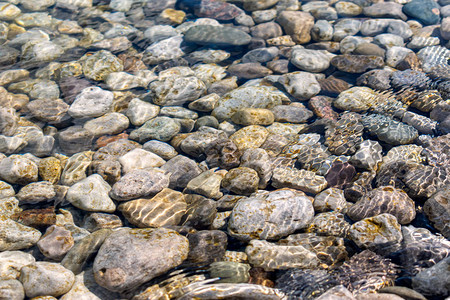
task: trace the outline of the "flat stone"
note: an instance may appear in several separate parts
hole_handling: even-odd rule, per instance
[[[171,118],[167,117],[156,117],[144,123],[140,128],[133,130],[130,134],[130,139],[135,140],[141,143],[148,141],[153,139],[165,142],[171,139],[179,132],[181,128],[180,123]]]
[[[259,179],[258,174],[255,170],[245,167],[241,167],[232,169],[226,174],[221,183],[223,188],[232,192],[236,194],[243,195],[249,195],[256,191],[258,188]]]
[[[206,25],[198,25],[191,28],[185,33],[184,37],[184,41],[196,43],[202,45],[207,45],[211,44],[223,46],[236,46],[245,45],[250,43],[251,37],[243,31],[230,27],[225,27]]]
[[[311,29],[314,24],[314,18],[311,14],[307,12],[295,11],[282,11],[277,18],[277,22],[281,25],[286,33],[291,36],[294,41],[299,44],[304,44],[309,42],[311,38],[310,33]]]
[[[407,3],[403,6],[403,12],[407,15],[420,21],[425,25],[430,25],[438,23],[440,20],[440,15],[439,6],[436,2],[427,0],[414,0]]]
[[[216,174],[213,170],[209,170],[202,173],[198,176],[190,180],[183,192],[186,193],[193,193],[202,195],[208,198],[217,199],[222,198],[223,194],[220,190],[221,183],[223,176]]]
[[[367,71],[371,69],[381,68],[384,64],[383,58],[378,56],[356,55],[349,55],[344,55],[336,56],[331,60],[331,64],[337,68],[341,71],[352,73],[362,73]]]
[[[101,50],[89,56],[85,55],[80,60],[82,64],[84,74],[87,78],[99,81],[101,80],[105,80],[110,73],[123,71],[123,65],[121,61],[114,55],[108,51],[104,50]]]
[[[169,186],[169,174],[161,169],[152,168],[150,169],[139,169],[133,170],[121,177],[119,181],[114,184],[110,193],[110,197],[118,201],[123,201],[155,194]]]
[[[258,40],[262,42],[261,46],[265,46],[265,42],[262,40],[265,40],[275,38],[281,36],[283,32],[281,27],[278,23],[274,22],[265,22],[252,27],[251,30],[251,34],[253,38],[253,42]]]
[[[138,227],[144,228],[153,227],[160,227],[174,225],[178,225],[182,217],[186,212],[187,205],[183,194],[179,192],[166,188],[165,188],[153,197],[149,199],[139,199],[126,202],[122,204],[118,208],[129,222]]]
[[[261,267],[267,271],[296,268],[315,268],[319,263],[317,256],[312,252],[299,245],[300,246],[291,246],[277,245],[266,241],[256,240],[252,240],[246,248],[246,252],[249,258],[249,262],[254,266]]]
[[[107,238],[101,247],[94,261],[94,275],[98,284],[112,291],[122,291],[136,287],[156,277],[181,264],[187,257],[189,249],[189,244],[187,239],[172,230],[164,228],[150,229],[133,229],[125,228],[114,232]]]
[[[75,276],[75,280],[74,283],[69,291],[60,298],[61,300],[80,299],[102,300],[97,295],[92,292],[86,287],[84,283],[85,279],[84,278],[84,273]]]
[[[237,131],[230,136],[230,140],[238,147],[238,149],[242,151],[247,149],[260,147],[264,142],[269,134],[268,130],[262,126],[256,125],[251,125],[243,128]]]
[[[119,157],[118,160],[122,166],[122,172],[125,173],[135,170],[159,167],[165,163],[165,160],[158,155],[140,148],[136,148]]]
[[[228,71],[232,76],[236,76],[239,78],[246,79],[250,79],[261,78],[272,74],[271,70],[261,65],[260,63],[248,62],[249,63],[244,63],[231,65],[228,69]]]
[[[300,170],[293,168],[282,167],[278,167],[273,170],[272,181],[272,186],[279,188],[283,188],[285,187],[302,190],[304,192],[316,194],[320,192],[325,189],[328,183],[324,177],[316,175],[314,172],[308,171],[302,169]]]
[[[238,201],[231,214],[228,226],[228,233],[238,239],[247,241],[253,239],[278,239],[288,235],[297,230],[307,227],[313,221],[314,211],[311,199],[306,196],[301,192],[286,189],[269,192],[264,191],[247,198],[243,198]]]
[[[89,131],[96,137],[106,135],[112,135],[121,133],[129,127],[129,120],[124,114],[120,113],[112,112],[114,113],[107,113],[102,116],[88,121],[84,124],[83,128]]]
[[[15,197],[19,200],[21,204],[32,204],[49,201],[53,199],[57,195],[51,182],[43,181],[39,182],[31,183],[25,186],[17,193]]]
[[[331,59],[336,55],[332,54],[325,50],[317,50],[303,49],[299,48],[293,50],[291,54],[290,62],[300,69],[309,72],[321,72],[329,68]]]
[[[194,76],[188,76],[184,77],[180,76],[172,76],[164,79],[151,82],[148,88],[151,90],[152,102],[157,105],[170,106],[179,106],[192,101],[196,100],[205,94],[206,86],[200,79]]]
[[[170,181],[169,188],[173,189],[178,188],[185,188],[189,182],[191,180],[201,174],[202,172],[195,161],[185,156],[181,155],[177,155],[165,163],[161,168],[163,170],[170,173]]]

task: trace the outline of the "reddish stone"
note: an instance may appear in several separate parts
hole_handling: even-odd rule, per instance
[[[20,223],[24,225],[39,229],[44,229],[56,223],[56,214],[52,205],[51,207],[40,209],[33,209],[25,210],[19,213],[12,215],[11,219]]]
[[[125,132],[122,133],[117,135],[112,136],[108,135],[99,137],[96,142],[95,148],[96,150],[118,140],[123,139],[128,139],[128,134]]]
[[[332,121],[337,121],[338,117],[338,113],[334,111],[331,105],[331,100],[329,97],[323,96],[316,96],[312,98],[311,98],[308,103],[309,108],[314,112],[314,114],[320,118],[334,120]]]
[[[196,15],[199,17],[212,18],[217,20],[221,20],[225,21],[227,20],[231,20],[243,13],[241,9],[234,5],[223,1],[215,0],[201,0],[200,5],[194,10]]]
[[[343,163],[339,161],[335,161],[332,165],[330,169],[325,177],[330,187],[334,187],[342,189],[349,185],[352,181],[356,173],[354,166],[349,163]]]
[[[133,54],[127,53],[123,53],[117,56],[122,61],[124,68],[124,72],[128,72],[130,73],[141,70],[146,70],[147,68],[145,64],[144,64],[142,60],[143,54],[137,54],[139,53]]]
[[[350,88],[352,85],[341,79],[331,76],[327,77],[329,78],[317,80],[321,88],[321,93],[332,97],[338,96],[340,93]]]

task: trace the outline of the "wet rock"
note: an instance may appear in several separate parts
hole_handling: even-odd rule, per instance
[[[29,265],[22,268],[21,271],[20,281],[22,282],[26,295],[31,298],[39,296],[48,296],[46,295],[57,297],[62,295],[69,291],[75,281],[75,277],[73,273],[57,263],[45,262],[36,262],[35,264]]]
[[[250,43],[251,37],[243,31],[230,27],[226,27],[207,25],[198,25],[191,28],[185,33],[184,37],[184,41],[196,43],[202,45],[206,45],[211,44],[223,46],[234,46],[245,45]]]
[[[413,289],[417,291],[426,296],[448,296],[449,292],[448,286],[445,284],[446,280],[440,280],[443,278],[448,278],[448,267],[450,262],[450,258],[446,258],[434,266],[419,273],[414,277],[412,279],[412,285]]]
[[[257,190],[259,181],[258,173],[254,170],[246,167],[241,167],[232,169],[226,174],[221,183],[222,187],[236,194],[243,195],[249,195]]]
[[[21,155],[12,155],[0,161],[0,178],[7,182],[14,184],[27,184],[38,180],[38,168],[36,164],[31,160]]]
[[[355,19],[351,19],[349,18],[347,19],[343,19],[339,21],[334,25],[334,29],[333,40],[338,42],[343,40],[346,36],[351,36],[356,35],[360,29],[361,25],[361,21]]]
[[[394,216],[384,213],[373,217],[364,219],[351,225],[349,232],[350,239],[356,243],[360,247],[374,251],[381,254],[387,254],[397,250],[403,237],[401,233],[401,227]]]
[[[144,123],[140,128],[133,130],[130,134],[130,139],[138,141],[140,143],[142,143],[153,139],[165,142],[168,141],[179,132],[181,128],[180,124],[173,119],[168,117],[156,117]]]
[[[163,170],[167,172],[171,173],[170,178],[169,188],[185,188],[189,181],[201,174],[201,170],[194,161],[182,155],[177,155],[165,163],[161,168]]]
[[[267,87],[263,86],[259,87],[254,87],[251,86],[247,87],[243,87],[235,89],[223,96],[218,102],[212,113],[220,122],[231,117],[234,113],[243,108],[266,108],[268,109],[281,104],[289,99],[280,91],[273,87]]]
[[[54,207],[48,207],[50,208],[38,209],[29,209],[22,211],[16,211],[12,216],[11,214],[11,219],[23,225],[28,226],[39,229],[44,229],[52,225],[56,224],[56,215],[54,211]]]
[[[52,225],[46,231],[37,244],[38,247],[42,254],[46,257],[59,262],[74,245],[74,241],[71,235],[71,232],[63,228],[58,226]]]
[[[421,0],[415,0],[408,3],[403,6],[403,12],[407,15],[418,20],[426,25],[430,25],[435,24],[439,22],[440,18],[439,6],[433,1]]]
[[[304,169],[299,170],[294,168],[282,167],[278,167],[273,170],[272,181],[272,186],[279,188],[283,188],[285,187],[302,190],[304,192],[316,194],[325,189],[328,184],[324,177],[316,175],[314,172],[303,170]]]
[[[143,145],[143,149],[156,154],[157,155],[166,160],[170,160],[178,154],[176,150],[170,145],[166,143],[155,140],[152,140],[147,142]]]
[[[331,64],[337,68],[341,71],[352,73],[363,73],[369,70],[383,67],[384,63],[383,59],[378,56],[360,55],[352,55],[346,54],[344,55],[336,56],[331,60]]]
[[[17,193],[15,197],[19,200],[21,204],[31,204],[48,201],[52,200],[56,195],[53,185],[50,182],[42,181],[40,182],[31,183],[25,186]]]
[[[206,160],[207,163],[210,168],[219,167],[227,170],[239,166],[242,153],[236,145],[235,143],[228,139],[216,139],[205,148]]]
[[[223,256],[224,256],[227,244],[227,237],[225,233],[221,231],[215,230],[203,230],[195,233],[189,234],[187,237],[189,241],[189,252],[187,260],[192,263],[197,264],[206,264],[211,263],[217,261],[221,261]]]
[[[306,232],[311,232],[315,233],[319,235],[331,236],[346,237],[349,229],[350,229],[350,224],[344,218],[344,214],[336,211],[320,213],[315,216],[310,226],[306,230]]]
[[[212,298],[214,299],[224,297],[239,297],[247,299],[259,299],[262,297],[272,297],[275,299],[280,299],[285,296],[280,290],[258,285],[253,284],[239,283],[214,283],[216,284],[202,285],[196,286],[190,291],[181,297],[180,300],[185,300],[202,297],[205,298]]]
[[[23,287],[19,280],[11,279],[0,279],[0,289],[2,292],[2,298],[4,299],[17,300],[21,300],[25,298],[25,295]]]
[[[111,188],[107,182],[105,182],[101,176],[97,174],[94,174],[78,182],[71,186],[67,192],[66,199],[68,201],[73,205],[83,210],[90,211],[95,211],[114,212],[116,207],[111,198],[109,198],[108,194]]]
[[[309,42],[311,38],[310,33],[311,29],[314,24],[314,17],[310,13],[299,11],[283,11],[277,16],[277,21],[283,28],[286,34],[290,35],[295,42],[299,44],[304,44]]]
[[[75,276],[75,280],[70,291],[61,297],[61,300],[78,299],[88,298],[94,300],[99,300],[101,299],[92,292],[85,286],[84,280],[84,273]]]
[[[149,169],[162,166],[166,162],[162,158],[157,155],[153,153],[140,148],[136,148],[119,157],[118,160],[122,167],[122,171],[124,174],[130,172],[134,170]]]
[[[120,218],[116,215],[112,214],[100,213],[92,213],[87,217],[85,218],[83,227],[90,231],[90,232],[94,232],[98,230],[103,229],[122,227],[122,222]]]
[[[123,71],[123,65],[121,61],[114,55],[108,51],[104,50],[101,50],[89,56],[83,56],[80,60],[82,64],[84,74],[87,78],[99,81],[101,80],[105,80],[110,73]]]
[[[254,149],[247,149],[243,154],[241,158],[241,167],[246,167],[254,169],[257,172],[260,179],[259,184],[259,188],[265,188],[272,175],[272,162],[269,155],[265,150],[258,148]]]
[[[87,236],[83,238],[74,245],[65,256],[61,263],[61,265],[70,270],[75,274],[81,273],[84,267],[86,262],[95,254],[96,254],[106,238],[113,232],[109,229],[100,229]]]
[[[278,82],[283,85],[287,92],[297,99],[300,100],[307,100],[319,93],[321,88],[314,75],[310,73],[304,72],[295,72],[291,73],[285,74],[279,78]]]
[[[86,171],[90,164],[92,160],[93,151],[85,151],[87,152],[82,152],[75,154],[69,158],[65,164],[63,172],[61,175],[61,184],[70,186],[79,181],[86,178]]]
[[[371,135],[375,135],[378,139],[387,143],[395,145],[402,144],[407,144],[412,142],[418,135],[418,133],[416,129],[410,126],[400,122],[391,119],[382,115],[375,114],[365,117],[363,117],[362,122],[364,126],[369,132]]]
[[[72,126],[57,133],[56,137],[58,141],[59,146],[64,153],[68,155],[72,155],[80,152],[90,150],[93,142],[94,136],[91,132],[85,129],[80,126]]]
[[[109,194],[112,198],[118,201],[123,201],[155,194],[169,186],[169,174],[166,172],[156,168],[150,168],[148,169],[142,169],[132,170],[123,176],[113,185],[110,193]],[[107,192],[109,192],[109,188]]]
[[[214,262],[210,265],[208,270],[210,275],[213,278],[218,277],[221,279],[217,282],[224,283],[245,283],[249,282],[250,276],[249,269],[250,271],[250,265],[238,262],[228,261],[220,261],[218,262]]]
[[[346,162],[344,163],[336,159],[332,164],[328,171],[325,177],[330,187],[343,188],[347,186],[352,182],[354,177],[356,173],[354,166]]]
[[[162,40],[153,44],[146,48],[143,58],[143,62],[149,65],[154,65],[168,61],[175,60],[181,57],[185,54],[181,47],[183,40],[183,36],[177,35],[172,37]]]
[[[370,170],[377,170],[379,165],[382,160],[382,149],[381,145],[377,142],[370,140],[366,140],[359,144],[359,150],[351,157],[350,161],[355,167],[362,168]]]
[[[309,225],[313,218],[314,211],[311,200],[300,192],[292,190],[280,190],[276,191],[259,193],[248,198],[244,198],[239,201],[234,208],[229,221],[228,230],[229,234],[239,239],[246,240],[255,239],[277,239],[290,234],[299,229],[304,228]],[[277,216],[284,216],[281,220]]]
[[[215,174],[213,170],[209,170],[202,173],[198,176],[189,181],[183,193],[193,193],[202,195],[208,198],[217,199],[221,198],[224,195],[220,191],[221,182],[223,177],[219,174]]]
[[[15,192],[12,186],[7,183],[3,181],[0,181],[0,199],[11,197],[13,197],[15,194]]]
[[[180,223],[181,217],[185,214],[187,206],[183,195],[182,193],[166,188],[150,199],[139,199],[120,204],[119,209],[129,222],[141,228],[154,227],[161,227],[167,225],[177,225]]]
[[[256,48],[265,47],[265,42],[264,40],[275,38],[281,36],[282,36],[282,30],[279,24],[274,22],[265,22],[252,27],[251,30],[251,35],[253,38],[252,42],[259,42],[261,46],[253,47]]]
[[[61,121],[65,116],[70,106],[68,105],[60,99],[49,100],[37,99],[39,100],[34,100],[28,103],[26,107],[29,109],[32,116],[42,121],[50,123],[57,123]]]
[[[297,246],[291,246],[277,245],[266,241],[256,240],[252,240],[246,248],[246,252],[249,258],[249,262],[254,266],[265,268],[263,270],[270,271],[279,269],[302,268],[315,268],[319,263],[317,256],[312,252],[299,245]]]
[[[20,275],[20,269],[24,266],[35,263],[35,258],[30,254],[20,251],[3,251],[0,255],[0,277],[3,279],[17,279]]]
[[[434,227],[440,231],[444,236],[448,238],[450,234],[449,224],[450,210],[448,205],[449,193],[449,187],[445,186],[442,190],[439,191],[426,201],[423,207],[425,213],[430,220],[434,225]]]
[[[341,211],[347,208],[347,203],[345,199],[343,191],[339,189],[335,188],[328,188],[315,196],[313,204],[314,210],[318,212],[335,211]]]
[[[97,282],[100,285],[107,288],[112,291],[123,291],[137,286],[181,264],[183,260],[187,258],[189,245],[188,240],[172,230],[163,228],[151,229],[131,229],[125,228],[114,232],[107,238],[101,247],[94,261],[94,275]]]
[[[167,106],[182,105],[187,102],[195,100],[203,96],[206,90],[206,85],[198,78],[194,76],[188,76],[184,77],[180,76],[175,76],[151,82],[148,88],[151,90],[152,100],[154,104]]]
[[[358,202],[348,209],[347,213],[353,220],[357,221],[369,217],[375,216],[382,213],[388,213],[396,217],[400,224],[408,224],[416,217],[414,201],[410,199],[404,191],[388,186],[384,187],[380,187],[369,192],[364,196]]]
[[[187,204],[187,208],[185,213],[181,220],[181,226],[191,226],[197,229],[202,229],[209,228],[213,222],[216,216],[217,212],[217,204],[214,200],[208,199],[202,196],[193,194],[185,194],[184,198]]]
[[[302,70],[309,72],[321,72],[329,68],[331,59],[335,56],[327,51],[323,50],[315,50],[303,49],[299,48],[293,50],[291,55],[290,62],[297,67]]]
[[[230,136],[230,140],[235,144],[240,151],[243,151],[247,149],[256,148],[260,147],[264,142],[269,134],[269,131],[265,128],[261,126],[257,125],[251,125],[243,128],[237,131]]]
[[[83,90],[75,99],[69,108],[68,112],[71,117],[76,118],[98,117],[103,115],[108,112],[111,108],[113,101],[114,96],[112,92],[107,91],[103,90],[99,87],[88,87]]]
[[[251,79],[264,77],[272,74],[271,70],[263,66],[259,63],[253,63],[249,62],[251,63],[245,63],[232,65],[228,68],[228,72],[233,76],[244,79]]]

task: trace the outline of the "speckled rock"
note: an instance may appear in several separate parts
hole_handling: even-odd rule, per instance
[[[37,180],[38,174],[38,168],[36,164],[31,160],[21,155],[12,155],[0,161],[0,178],[7,182],[17,184],[26,184]]]
[[[202,285],[194,286],[193,289],[181,297],[180,300],[185,300],[199,298],[213,299],[217,299],[231,297],[237,297],[246,299],[250,299],[254,300],[259,299],[266,297],[270,297],[274,299],[281,299],[285,297],[284,293],[277,289],[259,285],[243,283],[214,283],[207,285]]]
[[[110,229],[121,227],[123,225],[121,220],[117,215],[104,213],[92,213],[84,219],[83,228],[87,228],[86,229],[91,232],[94,232],[98,230],[112,228]]]
[[[300,192],[292,190],[279,190],[271,192],[261,192],[250,197],[241,199],[236,205],[233,210],[229,221],[228,230],[229,234],[239,239],[246,240],[255,239],[277,239],[290,234],[299,229],[304,228],[309,225],[313,218],[314,211],[311,200]],[[282,215],[286,217],[278,219]]]
[[[408,144],[418,137],[418,132],[415,128],[400,122],[391,119],[385,116],[377,114],[372,115],[363,117],[361,122],[371,135],[375,135],[378,139],[387,143],[395,145],[404,144]]]
[[[122,171],[124,174],[134,170],[153,168],[162,166],[165,162],[165,160],[153,153],[140,148],[136,148],[119,157],[118,160],[122,167]]]
[[[123,201],[133,199],[158,193],[163,189],[169,186],[169,176],[166,172],[156,168],[150,168],[144,170],[139,169],[130,171],[125,175],[121,177],[119,181],[114,184],[109,194],[114,200]]]
[[[338,157],[336,160],[332,161],[331,165],[325,177],[330,187],[334,187],[342,189],[348,186],[352,182],[355,175],[356,175],[356,171],[353,165],[347,162],[342,162]],[[326,165],[327,161],[323,164]]]
[[[178,188],[185,188],[189,181],[201,174],[201,169],[197,166],[196,162],[183,155],[177,155],[165,163],[161,168],[163,170],[170,173],[169,181],[170,179],[169,188],[173,189]]]
[[[228,170],[233,168],[239,166],[242,153],[236,145],[231,140],[227,139],[216,139],[205,148],[206,160],[207,163],[210,168],[217,167],[223,168]]]
[[[246,107],[255,108],[265,108],[269,109],[284,102],[288,102],[288,98],[284,94],[274,87],[267,87],[263,86],[259,87],[250,86],[248,87],[241,87],[233,90],[222,97],[218,102],[212,113],[219,121],[231,118],[232,115],[239,110]]]
[[[66,199],[68,201],[73,205],[83,210],[90,211],[94,211],[115,212],[116,207],[111,198],[109,198],[108,194],[111,188],[107,182],[103,180],[101,176],[97,174],[94,174],[78,182],[71,186],[67,192]]]
[[[9,184],[3,181],[0,181],[0,199],[9,197],[13,197],[15,194],[15,192],[12,186]]]
[[[220,261],[218,262],[213,262],[208,269],[209,273],[212,278],[218,277],[221,279],[217,281],[223,283],[245,283],[249,282],[250,276],[249,270],[251,269],[250,265],[238,262],[230,261]]]
[[[99,81],[101,80],[105,80],[110,73],[123,71],[123,65],[121,61],[114,55],[108,51],[104,50],[101,50],[89,56],[85,55],[80,60],[82,64],[84,74],[87,78]]]
[[[362,141],[363,127],[360,118],[358,114],[348,112],[341,115],[340,119],[333,126],[329,126],[325,133],[325,144],[330,152],[336,155],[349,155],[355,153],[357,148]]]
[[[249,195],[254,192],[258,189],[259,178],[258,174],[255,170],[245,167],[241,167],[232,169],[226,174],[221,183],[223,188],[232,192],[236,194],[243,195]]]
[[[169,160],[177,155],[178,153],[172,146],[166,143],[160,141],[154,140],[152,140],[147,142],[143,145],[143,149],[156,154],[157,155],[166,160]]]
[[[62,172],[62,168],[60,160],[55,157],[47,157],[40,160],[38,166],[39,176],[45,181],[47,181],[53,184],[57,183],[59,180]]]
[[[319,93],[321,88],[314,75],[310,73],[304,72],[293,72],[281,76],[278,81],[286,90],[290,94],[294,97],[299,100],[307,100]]]
[[[107,113],[102,116],[88,121],[84,124],[83,128],[89,131],[96,137],[104,135],[112,135],[121,133],[129,127],[129,119],[124,115],[120,113],[112,112],[114,113]]]
[[[139,128],[132,131],[130,135],[130,139],[135,140],[141,143],[148,141],[153,139],[165,142],[168,141],[179,132],[181,128],[180,123],[171,118],[167,117],[156,117],[146,122]]]
[[[143,283],[148,281],[155,277],[164,273],[170,269],[179,265],[187,258],[189,245],[187,239],[174,231],[166,228],[149,229],[133,229],[125,228],[114,232],[107,238],[101,247],[94,261],[94,276],[98,284],[112,291],[122,291],[138,286]]]
[[[92,160],[93,151],[87,151],[85,152],[77,153],[70,157],[65,164],[63,171],[61,175],[61,184],[70,186],[79,181],[86,178],[86,171],[90,164]]]
[[[334,55],[325,50],[313,50],[297,48],[297,50],[295,47],[291,54],[290,62],[300,69],[309,72],[321,72],[329,68],[331,59],[335,56]]]
[[[348,206],[346,201],[342,190],[335,188],[328,188],[315,196],[313,204],[314,210],[318,212],[335,211],[340,211],[344,210]]]
[[[88,259],[92,258],[92,257],[98,250],[103,243],[106,238],[113,232],[109,229],[100,229],[83,238],[76,243],[69,251],[65,256],[61,263],[61,265],[70,270],[75,274],[81,273]]]
[[[344,217],[344,214],[336,211],[320,213],[315,216],[311,224],[305,231],[307,232],[311,232],[315,233],[319,235],[331,236],[346,237],[349,229],[350,229],[350,223],[347,222]]]
[[[298,123],[304,123],[313,116],[313,113],[304,107],[295,105],[278,105],[272,109],[275,119],[275,121],[279,122]]]
[[[449,226],[450,222],[449,220],[450,216],[449,200],[449,186],[445,186],[439,191],[426,201],[423,207],[425,213],[430,220],[434,225],[434,227],[440,231],[445,237],[449,238],[450,234],[450,230]]]
[[[1,297],[1,299],[16,300],[21,300],[25,299],[25,293],[22,285],[19,280],[11,279],[0,279],[0,291],[2,292]]]
[[[130,120],[131,123],[136,126],[139,126],[143,124],[147,121],[157,116],[160,110],[159,106],[143,101],[137,98],[135,98],[130,101],[126,114],[126,115]]]
[[[223,256],[224,256],[227,244],[227,238],[226,234],[222,231],[214,230],[203,230],[195,233],[190,234],[189,233],[187,237],[189,241],[189,248],[190,248],[187,260],[192,263],[197,265],[202,264],[206,264],[211,263],[217,261],[221,261]]]
[[[281,188],[285,187],[302,190],[304,192],[316,194],[320,192],[325,189],[328,184],[324,177],[316,175],[314,172],[292,168],[286,167],[278,167],[273,170],[272,181],[272,186],[277,188]]]
[[[22,282],[26,295],[31,298],[38,296],[46,296],[48,295],[57,297],[62,295],[69,291],[75,280],[75,276],[71,271],[56,263],[46,262],[35,262],[37,263],[22,267],[21,272],[20,281]]]
[[[352,73],[363,73],[371,69],[375,69],[383,67],[384,63],[383,59],[379,56],[359,55],[354,55],[347,54],[343,55],[336,56],[331,60],[331,64],[337,68],[341,71]]]
[[[414,201],[403,191],[390,186],[386,186],[384,187],[380,187],[369,192],[358,201],[358,202],[348,209],[347,214],[350,218],[356,221],[362,220],[363,218],[372,217],[384,213],[388,213],[396,217],[400,224],[408,224],[416,217]]]
[[[206,127],[202,127],[196,132],[191,133],[182,141],[180,145],[180,149],[185,153],[190,155],[194,157],[201,155],[205,152],[207,147],[215,142],[216,140],[226,138],[226,135],[221,131]]]
[[[263,149],[258,148],[254,149],[247,149],[243,154],[241,158],[241,167],[248,167],[253,169],[257,172],[260,179],[259,184],[259,188],[262,189],[266,187],[271,177],[272,173],[272,162],[268,153]]]
[[[387,254],[399,249],[399,244],[403,238],[401,231],[401,227],[397,221],[396,217],[386,213],[384,213],[373,217],[364,219],[353,224],[349,230],[349,238],[353,241],[360,247],[374,251],[381,254]]]
[[[19,200],[21,204],[31,204],[48,201],[52,200],[56,195],[55,189],[51,183],[46,181],[37,182],[31,183],[25,186],[17,193],[15,197]]]
[[[445,284],[446,280],[442,280],[442,278],[448,278],[450,275],[448,271],[448,267],[450,263],[450,258],[446,258],[434,266],[425,270],[424,270],[412,278],[412,285],[413,289],[421,293],[426,296],[441,296],[445,297],[449,294],[449,290],[447,285]]]
[[[253,125],[270,125],[274,122],[274,118],[273,114],[270,110],[261,108],[243,108],[232,115],[231,119],[234,123],[239,124],[244,126]]]
[[[74,118],[98,117],[103,115],[110,110],[113,103],[114,96],[112,92],[103,90],[99,87],[88,87],[83,90],[75,99],[71,105],[68,111],[69,115]]]
[[[249,258],[249,262],[254,266],[261,267],[268,271],[283,269],[298,268],[315,268],[319,263],[317,256],[312,252],[299,245],[297,246],[291,246],[277,245],[266,241],[256,240],[252,240],[246,248],[246,252]]]
[[[342,41],[345,37],[350,36],[356,35],[356,34],[360,29],[361,25],[361,21],[354,19],[349,18],[345,18],[341,20],[340,20],[335,24],[334,25],[334,29],[333,40],[338,42]]]
[[[356,167],[362,168],[370,170],[377,170],[379,165],[382,160],[382,147],[378,142],[370,140],[366,140],[359,144],[359,148],[349,161]]]
[[[35,263],[35,258],[30,254],[20,251],[4,251],[0,253],[0,277],[3,279],[17,279],[20,275],[20,269],[24,266]]]
[[[276,20],[283,28],[286,34],[290,35],[295,42],[299,44],[304,44],[309,42],[311,38],[310,31],[314,24],[314,18],[311,14],[307,12],[297,11],[282,11],[278,16]]]
[[[217,203],[213,200],[204,197],[200,195],[192,194],[185,194],[184,198],[187,204],[186,212],[181,219],[181,226],[192,227],[196,229],[204,229],[208,228],[212,225],[217,214]]]
[[[32,115],[36,118],[42,121],[52,123],[57,123],[61,121],[65,116],[70,106],[60,99],[52,99],[50,100],[38,99],[30,102],[26,105]]]
[[[42,254],[46,257],[56,261],[60,261],[65,255],[74,245],[74,241],[72,237],[71,232],[63,228],[58,226],[52,225],[46,231],[37,244],[38,247]]]
[[[212,44],[224,46],[234,46],[245,45],[249,43],[251,39],[249,35],[242,31],[231,27],[226,27],[207,25],[198,25],[191,28],[186,32],[184,37],[185,41],[190,42],[196,43],[202,45],[207,45]]]
[[[183,215],[185,214],[187,205],[182,193],[166,188],[152,198],[148,199],[139,199],[120,204],[119,209],[129,222],[139,227],[161,227],[167,225],[178,225]]]
[[[262,126],[256,125],[251,125],[243,128],[237,131],[230,136],[230,140],[237,146],[239,150],[243,151],[247,149],[260,147],[264,142],[269,134],[268,130]]]
[[[84,272],[75,276],[75,280],[70,291],[65,294],[60,298],[61,300],[80,299],[87,299],[98,300],[102,299],[100,298],[88,289],[85,285]]]
[[[58,142],[59,147],[60,147],[64,154],[68,155],[72,155],[80,152],[90,150],[91,148],[94,137],[92,133],[78,125],[74,126],[71,126],[63,130],[59,131],[56,135]]]
[[[204,95],[207,86],[198,78],[194,76],[188,76],[184,77],[180,76],[169,77],[151,82],[148,88],[151,90],[152,100],[154,104],[167,106],[180,105],[197,99]]]
[[[349,89],[340,93],[338,97],[333,103],[333,105],[342,110],[348,110],[358,112],[368,110],[372,104],[372,99],[376,97],[376,93],[371,89],[367,87],[353,87]]]
[[[217,199],[222,198],[223,194],[220,190],[221,183],[223,176],[214,172],[214,170],[209,170],[202,173],[198,176],[189,181],[183,193],[193,193],[202,195],[208,198]]]
[[[155,65],[159,63],[162,63],[166,61],[175,60],[181,57],[185,54],[181,47],[183,40],[183,36],[177,35],[154,43],[145,49],[143,58],[143,62],[150,65]]]

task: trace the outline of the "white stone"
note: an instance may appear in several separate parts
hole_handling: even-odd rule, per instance
[[[0,278],[5,279],[17,279],[20,275],[20,271],[22,267],[31,264],[35,263],[35,258],[31,254],[20,251],[5,251],[0,253]]]
[[[31,298],[39,296],[51,296],[58,297],[68,292],[74,283],[75,279],[75,275],[69,270],[57,263],[54,263],[41,261],[34,264],[23,267],[21,271],[20,281],[22,282],[27,297]]]
[[[329,68],[331,59],[336,55],[332,54],[325,50],[314,50],[297,48],[292,51],[291,58],[291,63],[300,69],[309,72],[321,72]]]
[[[78,182],[71,186],[67,192],[66,196],[66,200],[76,207],[88,211],[114,212],[116,207],[114,203],[111,199],[108,194],[111,189],[109,185],[99,174],[94,174]]]
[[[112,113],[107,113],[100,117],[88,121],[84,124],[83,128],[93,133],[94,136],[111,135],[118,134],[125,130],[129,127],[129,119],[125,115],[121,113],[114,112]]]
[[[132,170],[143,169],[159,167],[165,164],[165,160],[159,156],[151,152],[142,149],[136,148],[122,156],[118,159],[122,166],[122,172],[125,173],[132,171]]]
[[[112,92],[103,90],[99,87],[89,87],[84,89],[75,99],[68,111],[69,115],[74,118],[89,118],[102,116],[110,110],[113,102],[114,96]]]
[[[87,288],[84,283],[84,272],[81,273],[75,276],[75,281],[70,291],[68,292],[59,299],[61,300],[100,300],[102,299],[98,297]]]
[[[319,93],[321,89],[319,84],[316,78],[313,74],[305,72],[294,72],[283,75],[279,78],[278,82],[282,84],[286,91],[294,97],[299,100],[308,100]]]
[[[37,243],[41,236],[41,232],[35,229],[21,224],[3,216],[0,216],[0,251],[14,250],[18,250],[27,248]]]
[[[390,48],[386,51],[386,58],[385,60],[387,65],[391,67],[394,67],[401,61],[410,53],[413,53],[413,51],[409,49],[404,47],[395,46]]]
[[[159,114],[160,108],[159,106],[143,101],[138,98],[135,98],[130,101],[126,115],[130,120],[131,123],[136,126],[140,126],[150,119],[155,118]]]

